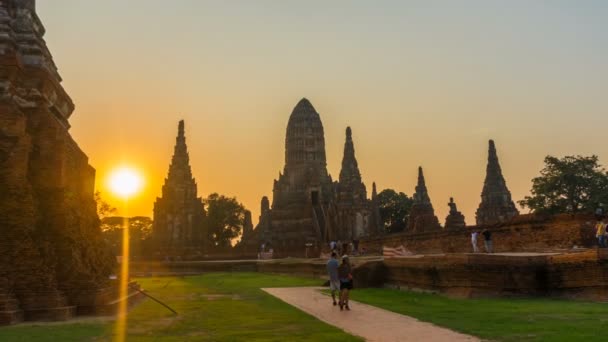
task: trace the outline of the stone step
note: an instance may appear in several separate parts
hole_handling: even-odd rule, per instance
[[[4,300],[0,299],[0,311],[8,311],[19,310],[19,303],[17,299],[13,298],[8,298]]]
[[[63,321],[72,318],[76,315],[76,306],[65,306],[63,307],[45,308],[33,309],[25,310],[24,315],[24,319],[27,321]]]
[[[23,311],[19,310],[8,310],[6,311],[0,311],[0,326],[5,325],[10,325],[22,322],[23,320]]]

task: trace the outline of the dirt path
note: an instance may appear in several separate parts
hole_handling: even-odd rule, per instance
[[[395,313],[372,306],[352,301],[350,302],[351,311],[340,311],[338,306],[332,306],[331,299],[318,291],[322,288],[312,287],[296,287],[292,288],[267,288],[261,289],[272,295],[327,323],[337,327],[353,335],[362,337],[369,341],[385,342],[392,341],[423,341],[427,342],[442,341],[458,342],[463,341],[481,341],[475,337],[459,333],[424,322],[419,321],[411,317]]]

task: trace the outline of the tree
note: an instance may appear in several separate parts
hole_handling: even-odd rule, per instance
[[[406,226],[406,221],[413,203],[413,199],[408,197],[407,195],[401,192],[397,193],[394,189],[385,189],[378,194],[378,201],[380,216],[384,226],[385,232],[390,233],[398,232],[404,230]]]
[[[97,212],[100,219],[102,219],[115,213],[116,212],[116,208],[111,206],[111,205],[104,200],[102,198],[101,193],[102,192],[98,191],[94,193],[94,199],[97,204]]]
[[[206,227],[207,241],[210,241],[212,246],[217,247],[231,247],[231,241],[239,236],[243,229],[246,208],[233,197],[228,197],[214,193],[204,200],[207,207]]]
[[[143,251],[145,242],[151,234],[153,220],[151,218],[143,216],[136,216],[128,219],[129,225],[129,233],[130,253],[133,255],[141,255]],[[115,254],[118,255],[122,253],[123,232],[125,221],[125,217],[115,216],[101,218],[101,225],[102,233],[106,241],[112,248]]]
[[[567,156],[560,159],[552,156],[547,156],[544,161],[546,166],[540,171],[541,175],[532,179],[531,196],[527,196],[518,203],[523,207],[528,207],[532,212],[553,214],[560,213],[592,212],[600,203],[608,204],[608,175],[598,162],[598,157],[594,155],[590,157],[578,156]]]

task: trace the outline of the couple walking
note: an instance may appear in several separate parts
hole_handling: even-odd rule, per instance
[[[343,255],[341,265],[338,261],[336,252],[332,252],[331,257],[327,264],[327,268],[331,293],[334,306],[339,304],[340,310],[347,309],[345,310],[350,310],[349,303],[349,292],[353,287],[351,268],[351,264],[347,255]],[[338,304],[336,301],[336,292],[339,292],[339,299]]]

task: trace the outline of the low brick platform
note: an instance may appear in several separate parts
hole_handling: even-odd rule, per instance
[[[603,250],[589,250],[581,252],[557,254],[553,253],[535,253],[475,254],[452,254],[416,256],[384,259],[383,263],[387,268],[386,283],[402,288],[428,290],[445,293],[449,295],[468,298],[494,296],[540,296],[603,301],[608,299],[608,254]]]
[[[351,258],[355,267],[354,274],[356,287],[369,287],[392,286],[401,288],[439,292],[452,296],[471,298],[484,297],[538,296],[603,301],[608,299],[608,250],[586,249],[577,251],[557,253],[516,253],[480,254],[466,253],[418,255],[392,258],[370,257]],[[202,274],[209,272],[238,272],[243,271],[286,274],[323,279],[327,279],[325,259],[275,259],[273,260],[236,260],[162,263],[158,262],[148,262],[132,263],[132,274],[140,276],[184,275]]]

